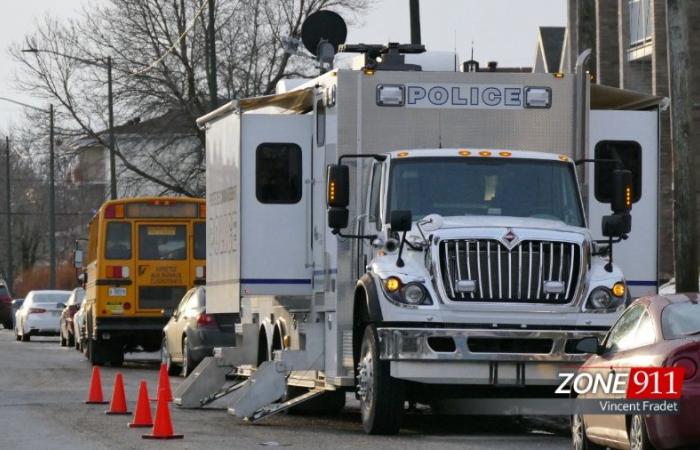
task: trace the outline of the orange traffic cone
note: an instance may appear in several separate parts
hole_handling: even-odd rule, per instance
[[[105,413],[109,415],[126,415],[131,414],[127,409],[126,399],[125,392],[122,375],[120,372],[117,372],[115,376],[115,381],[114,383],[112,396],[109,409]]]
[[[147,389],[146,381],[142,380],[140,383],[136,407],[134,414],[134,418],[132,422],[128,424],[128,427],[135,428],[152,427],[153,423]]]
[[[179,439],[183,438],[183,435],[178,435],[174,434],[171,420],[168,401],[164,400],[163,398],[159,398],[157,404],[155,418],[155,422],[151,434],[146,435],[142,435],[142,438],[147,439]]]
[[[103,398],[102,385],[101,383],[100,370],[98,366],[93,366],[93,368],[87,400],[84,402],[87,404],[108,404]]]
[[[156,400],[164,399],[167,403],[173,400],[169,379],[167,368],[165,364],[161,364],[160,369],[158,386]]]

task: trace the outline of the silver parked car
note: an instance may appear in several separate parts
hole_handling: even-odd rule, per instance
[[[65,307],[65,303],[70,295],[71,291],[47,290],[38,290],[29,292],[20,308],[16,313],[15,335],[18,340],[25,341],[29,341],[31,336],[58,336],[60,327],[60,319],[62,311]]]
[[[83,294],[77,311],[73,317],[73,325],[74,329],[73,333],[74,339],[74,343],[76,350],[81,351],[83,350],[83,346],[85,334],[85,305],[86,301],[85,299],[85,295]]]
[[[205,313],[206,297],[206,289],[200,286],[192,289],[186,293],[163,330],[163,339],[161,349],[162,362],[168,367],[169,374],[174,375],[179,371],[186,377],[205,357],[211,355],[214,347],[233,346],[235,342],[233,324],[220,324],[214,316]]]

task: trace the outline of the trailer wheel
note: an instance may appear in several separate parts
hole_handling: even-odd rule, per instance
[[[403,386],[401,380],[393,379],[390,375],[389,362],[379,360],[378,342],[376,328],[372,323],[365,326],[358,365],[358,392],[360,399],[362,422],[365,432],[369,434],[398,434],[400,427],[404,403]]]

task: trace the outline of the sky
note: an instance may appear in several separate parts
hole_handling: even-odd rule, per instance
[[[475,59],[484,64],[488,61],[498,61],[500,66],[532,66],[535,55],[535,40],[538,26],[564,26],[566,22],[566,0],[421,0],[421,17],[422,39],[428,50],[458,51],[461,61],[468,59],[473,42]],[[38,101],[25,93],[19,92],[12,86],[17,68],[7,51],[10,44],[22,40],[24,36],[32,31],[36,20],[45,14],[66,18],[77,15],[82,6],[105,0],[0,0],[2,11],[0,15],[0,97],[6,97],[43,107]],[[348,43],[363,43],[410,42],[408,0],[369,0],[371,6],[357,22],[349,25]],[[21,108],[0,100],[0,130],[6,130],[21,117]]]

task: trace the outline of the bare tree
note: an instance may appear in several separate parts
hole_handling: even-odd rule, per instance
[[[114,64],[115,112],[118,123],[138,117],[148,119],[173,111],[185,117],[186,126],[177,137],[199,145],[163,145],[157,150],[151,149],[147,155],[127,150],[119,138],[116,153],[122,166],[135,179],[141,179],[158,186],[165,192],[195,195],[203,194],[204,135],[196,126],[195,119],[206,113],[210,104],[211,65],[207,57],[208,41],[207,0],[111,0],[106,6],[85,6],[79,19],[63,22],[47,17],[37,24],[37,29],[22,42],[14,45],[9,51],[23,68],[17,79],[19,87],[58,104],[57,122],[62,125],[59,136],[89,135],[106,148],[101,130],[106,129],[106,72],[98,65],[86,65],[73,58],[102,61],[109,55]],[[217,75],[220,80],[218,94],[223,100],[273,93],[277,82],[284,77],[306,75],[313,72],[312,60],[285,52],[288,38],[299,36],[303,21],[309,14],[322,9],[332,9],[354,18],[367,6],[368,0],[216,0],[216,46],[218,54]],[[46,52],[28,54],[21,51],[27,45]]]

